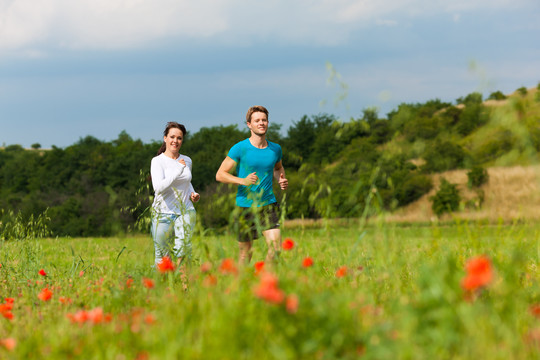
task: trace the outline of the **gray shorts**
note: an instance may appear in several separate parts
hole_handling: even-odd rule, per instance
[[[253,208],[245,208],[239,207],[239,212],[235,222],[238,233],[238,242],[248,242],[259,238],[263,231],[272,229],[276,229],[280,227],[279,221],[280,217],[280,209],[278,203],[273,203],[261,207]]]

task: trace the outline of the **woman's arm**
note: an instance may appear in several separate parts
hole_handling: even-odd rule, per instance
[[[152,159],[151,166],[151,171],[152,183],[155,193],[161,193],[171,186],[172,182],[179,176],[181,175],[186,165],[178,163],[178,166],[166,177],[165,172],[164,164],[155,158],[156,159]]]

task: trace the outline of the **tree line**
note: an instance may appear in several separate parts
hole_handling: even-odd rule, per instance
[[[283,161],[289,181],[289,189],[285,194],[275,191],[286,210],[286,218],[356,217],[369,216],[376,211],[397,209],[416,200],[433,188],[430,174],[453,169],[495,165],[502,159],[520,161],[540,151],[540,129],[537,116],[540,98],[529,96],[527,92],[519,91],[509,99],[500,92],[491,93],[489,99],[509,102],[507,117],[516,122],[508,124],[485,105],[481,93],[473,93],[456,100],[455,104],[443,102],[437,99],[421,103],[403,103],[382,118],[375,109],[365,109],[359,117],[343,121],[331,114],[304,115],[283,133],[280,125],[271,121],[267,139],[283,145]],[[89,135],[68,147],[43,150],[37,145],[27,150],[18,145],[10,145],[0,150],[0,200],[2,223],[8,221],[10,212],[26,218],[47,212],[52,233],[59,236],[106,236],[121,233],[140,225],[146,232],[149,205],[153,194],[149,176],[150,162],[161,142],[144,143],[123,131],[112,141],[101,141]],[[201,201],[196,205],[200,224],[206,229],[220,231],[227,227],[234,204],[235,187],[215,182],[215,173],[231,145],[249,136],[247,129],[231,125],[202,128],[186,136],[181,151],[193,159],[193,186],[201,195]]]

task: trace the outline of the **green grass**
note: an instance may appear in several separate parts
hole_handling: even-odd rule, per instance
[[[540,226],[529,224],[489,226],[462,223],[449,226],[399,227],[388,225],[372,225],[362,230],[356,224],[330,225],[323,228],[286,229],[284,235],[295,240],[295,248],[282,252],[279,263],[270,270],[279,280],[279,287],[287,297],[296,296],[299,300],[297,311],[288,311],[285,303],[271,304],[255,296],[254,288],[261,282],[252,265],[264,258],[264,241],[256,241],[253,263],[234,274],[224,274],[218,269],[223,259],[237,257],[236,243],[233,236],[195,236],[194,257],[188,268],[188,290],[184,292],[179,272],[161,274],[153,269],[153,246],[149,236],[130,236],[121,238],[49,239],[2,242],[0,256],[0,293],[3,298],[14,298],[12,320],[0,316],[0,340],[13,338],[17,344],[11,351],[0,346],[0,358],[167,359],[533,359],[540,357],[540,319],[532,314],[531,307],[540,303],[539,237]],[[494,280],[470,300],[460,286],[466,260],[482,253],[491,259],[495,272]],[[100,307],[110,319],[96,324],[72,322],[67,315]],[[54,293],[50,300],[42,301],[37,296],[46,286]],[[307,255],[315,261],[312,267],[302,268],[302,261]],[[143,278],[153,279],[156,287],[149,289],[143,286]],[[347,275],[336,278],[336,269],[347,266]],[[212,270],[202,273],[200,265],[211,262]],[[38,274],[41,268],[47,272],[46,278]]]

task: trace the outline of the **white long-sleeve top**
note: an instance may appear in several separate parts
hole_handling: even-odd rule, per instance
[[[179,215],[185,213],[185,210],[195,210],[190,197],[192,192],[195,192],[191,183],[192,175],[192,160],[187,156],[181,155],[175,160],[168,157],[163,153],[151,159],[151,173],[152,183],[155,194],[152,208],[158,213],[177,214]],[[180,158],[184,160],[186,165],[179,163]]]

